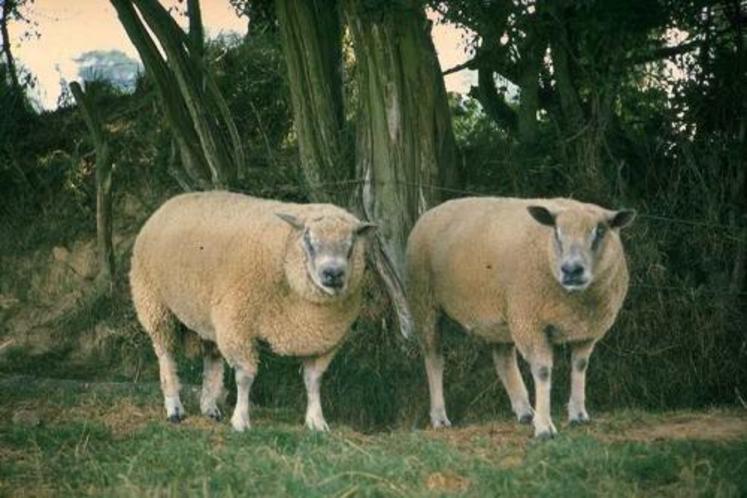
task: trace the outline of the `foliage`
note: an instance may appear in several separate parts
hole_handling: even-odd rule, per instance
[[[207,47],[207,58],[216,62],[211,65],[220,89],[227,101],[243,142],[247,148],[246,156],[251,169],[277,167],[276,157],[291,130],[292,118],[289,103],[284,63],[277,34],[270,32],[260,32],[248,37],[226,36],[213,40]]]

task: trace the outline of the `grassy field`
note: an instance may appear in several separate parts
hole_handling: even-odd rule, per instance
[[[302,413],[256,408],[253,412],[254,429],[244,434],[233,433],[226,422],[217,424],[196,415],[194,388],[184,388],[190,417],[178,427],[164,421],[159,390],[155,383],[87,383],[2,375],[0,383],[0,496],[386,496],[734,496],[747,496],[747,413],[743,410],[659,413],[629,411],[599,414],[592,425],[580,428],[560,427],[560,437],[540,444],[531,440],[529,428],[515,424],[506,413],[502,419],[443,431],[403,430],[365,434],[348,429],[341,420],[330,420],[332,433],[314,434],[302,429]]]

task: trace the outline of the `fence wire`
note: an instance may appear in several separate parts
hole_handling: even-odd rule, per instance
[[[300,193],[304,193],[310,190],[315,191],[328,191],[343,188],[352,189],[365,183],[377,185],[400,185],[427,189],[452,194],[458,194],[463,196],[482,197],[500,196],[501,193],[470,190],[448,187],[427,183],[422,183],[403,181],[372,181],[360,178],[313,184],[287,184],[263,190],[263,192],[273,192],[277,193],[294,191]],[[633,288],[646,289],[667,292],[677,292],[687,294],[706,294],[714,296],[726,296],[747,297],[747,292],[719,291],[698,287],[661,286],[634,282],[629,285]],[[653,214],[639,213],[637,217],[656,222],[671,223],[699,227],[733,231],[735,227],[728,225],[699,220],[676,218]],[[723,239],[739,242],[745,242],[745,238],[726,234],[719,234]]]

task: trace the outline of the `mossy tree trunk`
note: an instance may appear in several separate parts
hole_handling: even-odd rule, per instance
[[[102,289],[106,288],[110,292],[112,291],[115,263],[112,236],[113,228],[112,205],[112,174],[113,166],[108,138],[93,101],[82,89],[76,81],[69,85],[94,142],[96,157],[95,173],[96,189],[97,250],[99,263],[99,273],[95,283]]]
[[[352,161],[347,151],[344,129],[344,109],[342,85],[342,43],[340,10],[337,0],[276,0],[276,10],[289,79],[294,117],[294,125],[299,147],[301,168],[311,197],[314,201],[331,200],[344,205],[348,203],[347,188],[328,188],[321,185],[349,180],[353,174]]]
[[[441,201],[441,192],[437,187],[450,183],[455,171],[456,150],[446,93],[440,67],[430,35],[430,23],[425,17],[422,4],[416,0],[378,2],[374,9],[364,0],[347,0],[346,13],[353,36],[356,56],[360,106],[357,127],[356,158],[357,176],[364,179],[359,199],[362,211],[368,219],[383,221],[380,232],[384,253],[393,263],[399,276],[403,276],[405,247],[408,234],[420,214]]]
[[[16,8],[16,4],[14,0],[5,0],[2,4],[0,12],[0,41],[2,41],[2,49],[4,56],[11,87],[17,93],[21,94],[21,87],[19,82],[14,58],[11,47],[10,38],[8,30],[8,23],[12,11]]]
[[[242,176],[245,166],[245,158],[236,127],[227,105],[202,59],[202,41],[195,42],[195,37],[202,37],[202,25],[199,19],[199,7],[194,0],[188,4],[193,40],[189,39],[165,9],[155,0],[111,0],[127,33],[140,55],[147,72],[154,82],[164,107],[165,113],[174,133],[187,177],[194,188],[227,188],[234,184],[237,178]],[[157,39],[165,57],[161,53],[146,28],[146,24]]]

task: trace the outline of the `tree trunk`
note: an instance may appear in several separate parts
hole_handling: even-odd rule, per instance
[[[209,170],[199,144],[199,140],[185,105],[178,92],[173,91],[177,86],[174,76],[163,59],[158,49],[129,0],[111,0],[121,22],[126,31],[129,38],[137,50],[149,76],[155,85],[165,112],[167,120],[172,129],[179,151],[182,163],[192,188],[203,190],[210,188],[211,184]]]
[[[283,48],[289,77],[295,129],[299,147],[301,168],[311,197],[314,201],[331,200],[342,205],[348,204],[347,188],[329,189],[320,188],[320,184],[342,182],[352,177],[352,160],[347,153],[347,146],[344,133],[344,109],[342,89],[342,44],[339,6],[336,0],[276,0],[276,8]]]
[[[187,0],[187,10],[189,22],[189,31],[190,47],[195,57],[202,58],[204,53],[204,31],[199,0]]]
[[[200,187],[226,188],[232,185],[236,177],[241,175],[245,167],[244,153],[235,124],[225,101],[200,56],[186,49],[192,44],[167,11],[155,0],[111,0],[131,40],[140,54],[146,69],[153,78],[159,91],[168,119],[174,130],[185,168]],[[164,59],[145,28],[142,19],[157,38],[167,60]],[[198,11],[192,10],[191,24],[197,31],[201,31],[201,22],[197,23]],[[191,2],[189,6],[194,8],[195,2]],[[139,14],[135,11],[133,4],[137,7]]]
[[[77,82],[73,82],[69,85],[71,90],[93,139],[96,153],[95,177],[96,181],[96,214],[97,236],[97,248],[99,263],[99,274],[96,280],[97,284],[107,288],[110,294],[113,289],[113,280],[115,269],[115,263],[112,239],[113,224],[112,215],[112,164],[110,150],[106,134],[94,105],[89,96],[85,94]]]
[[[3,49],[11,85],[14,91],[20,94],[21,90],[14,58],[12,54],[10,38],[8,30],[8,22],[10,14],[15,6],[15,0],[6,0],[2,6],[2,17],[0,20],[0,34],[2,38]]]
[[[538,132],[538,126],[537,113],[539,109],[539,80],[548,39],[540,29],[532,29],[527,35],[522,52],[519,73],[518,84],[520,88],[520,99],[518,113],[518,130],[520,143],[526,147],[531,147],[536,143]],[[540,17],[538,12],[535,17]]]
[[[222,103],[222,97],[212,83],[212,79],[199,58],[191,55],[185,49],[187,38],[185,34],[168,13],[156,0],[132,0],[137,7],[141,15],[158,40],[167,57],[169,66],[176,78],[179,90],[197,132],[202,150],[211,173],[212,184],[217,188],[226,188],[234,182],[239,168],[245,166],[237,164],[231,154],[242,148],[235,144],[232,152],[227,136],[231,130],[222,129],[224,125],[229,125],[233,123],[230,115],[226,116],[218,104]]]
[[[449,183],[455,172],[456,149],[444,83],[430,34],[430,26],[418,1],[408,0],[403,7],[370,9],[364,0],[347,0],[346,9],[355,45],[357,64],[360,106],[357,129],[356,158],[357,176],[365,180],[360,195],[361,210],[367,219],[383,221],[379,235],[384,255],[391,261],[398,276],[404,276],[404,256],[407,237],[418,216],[443,199],[438,186]]]
[[[551,46],[554,75],[557,86],[562,116],[560,122],[563,132],[562,147],[567,150],[565,154],[574,171],[572,177],[575,183],[574,188],[579,193],[592,201],[603,202],[609,199],[609,186],[603,175],[601,153],[604,143],[607,123],[612,102],[610,89],[594,89],[594,94],[589,97],[589,116],[585,112],[574,80],[570,52],[570,41],[567,31],[563,6],[549,2],[548,7],[554,20],[554,26],[551,39]]]

